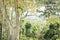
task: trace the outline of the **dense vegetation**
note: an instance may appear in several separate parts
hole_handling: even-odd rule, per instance
[[[0,0],[0,40],[60,40],[60,0]]]
[[[44,27],[42,26],[43,28],[42,28],[42,31],[40,30],[41,28],[39,29],[40,26],[38,24],[37,25],[36,24],[34,25],[34,24],[33,25],[30,22],[25,23],[25,25],[24,25],[26,27],[22,28],[22,30],[20,34],[22,34],[22,35],[20,35],[20,38],[21,40],[60,40],[60,22],[58,22],[60,19],[58,20],[58,18],[53,18],[52,21],[50,23],[47,22],[47,24]],[[56,20],[55,19],[56,19]],[[55,20],[55,21],[54,21]],[[58,20],[58,21],[57,20]],[[23,38],[24,37],[24,38]]]

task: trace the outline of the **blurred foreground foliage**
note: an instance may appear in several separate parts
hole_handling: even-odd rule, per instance
[[[24,20],[25,23],[21,30],[20,31],[20,40],[60,40],[60,18],[56,17],[52,17],[52,15],[50,21],[49,19],[50,23],[48,21],[46,22],[47,24],[43,26],[41,26],[37,24],[34,24],[36,25],[29,23],[31,22],[25,22],[27,20]],[[44,28],[39,28],[42,27]],[[41,29],[41,30],[40,31],[40,29]]]

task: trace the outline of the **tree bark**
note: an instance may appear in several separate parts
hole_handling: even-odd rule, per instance
[[[13,26],[12,26],[11,35],[10,35],[10,40],[19,40],[19,15],[17,11],[19,10],[17,9],[18,3],[17,4],[18,0],[14,0],[14,4],[16,5],[14,7],[15,7],[15,20],[13,19],[12,20],[14,20],[14,22],[12,21],[13,22]],[[13,15],[12,18],[14,17]],[[15,23],[14,23],[15,22]],[[15,24],[15,25],[14,25]]]
[[[2,40],[2,16],[1,7],[0,10],[0,40]],[[0,6],[1,6],[1,5],[0,4]]]

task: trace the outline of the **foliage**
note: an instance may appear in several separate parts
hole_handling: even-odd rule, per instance
[[[1,22],[0,27],[0,40],[1,40],[1,34],[2,36],[2,40],[9,40],[10,38],[10,34],[12,36],[11,39],[12,40],[60,40],[60,33],[59,35],[60,29],[60,17],[59,19],[60,15],[58,18],[58,14],[56,17],[56,12],[60,12],[60,0],[0,0],[0,24]],[[33,21],[27,22],[28,18],[26,21],[23,17],[22,19],[21,13],[24,17],[26,16],[27,17],[31,15],[28,15],[30,9],[32,14],[33,13],[35,13],[37,8],[41,6],[43,6],[41,5],[45,6],[46,11],[45,9],[44,14],[44,15],[41,15],[45,17],[46,15],[46,20],[47,18],[48,16],[48,20],[45,21],[47,21],[46,24],[47,25],[42,26],[42,24],[41,26],[39,22],[35,22],[33,19]],[[25,16],[25,14],[26,10],[27,12]],[[32,15],[36,16],[34,14]],[[37,12],[36,14],[38,14]],[[25,20],[22,20],[23,19]],[[34,24],[33,22],[34,21]]]
[[[58,30],[60,26],[58,23],[54,23],[56,24],[50,24],[49,27],[49,31],[48,29],[44,36],[45,39],[48,40],[55,40],[60,37],[59,34],[60,31]]]
[[[30,35],[31,33],[30,34],[31,24],[30,23],[26,23],[25,27],[26,29],[26,36],[28,37],[32,36]]]
[[[5,30],[2,34],[2,40],[8,40],[9,36],[9,30]]]

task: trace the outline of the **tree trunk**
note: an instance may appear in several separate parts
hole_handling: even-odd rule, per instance
[[[12,22],[13,22],[13,25],[12,28],[10,29],[11,30],[10,40],[19,40],[19,15],[18,15],[18,12],[17,12],[18,10],[17,10],[17,5],[19,5],[17,4],[17,0],[14,0],[15,3],[14,4],[15,4],[15,15],[14,16],[12,15]],[[15,17],[15,19],[13,19]],[[15,21],[13,22],[13,20]],[[15,23],[14,23],[15,22]]]
[[[9,15],[6,14],[8,14],[7,11],[6,6],[7,8],[6,4],[7,5],[5,0],[2,0],[3,4],[4,12],[6,13],[3,13],[3,17],[4,16],[3,18],[5,17],[7,25],[7,27],[8,27],[10,32],[9,33],[10,35],[8,40],[19,40],[19,15],[17,11],[18,11],[17,8],[17,4],[18,6],[17,1],[18,0],[14,0],[15,4],[14,2],[15,6],[14,5],[15,10],[15,13],[11,13],[11,20],[9,19]],[[6,15],[4,15],[4,14],[5,14]],[[3,20],[4,22],[4,19]]]
[[[0,40],[2,40],[2,16],[1,7],[0,10]]]

